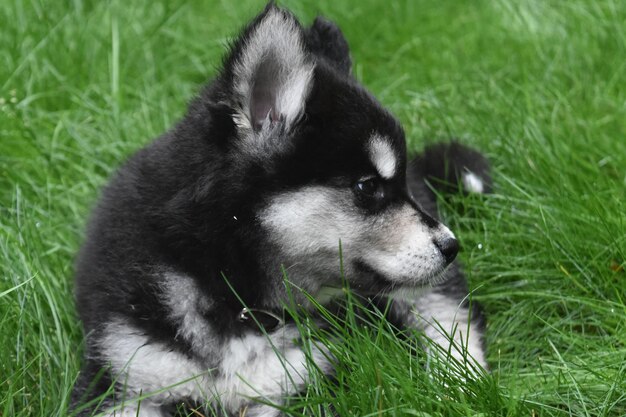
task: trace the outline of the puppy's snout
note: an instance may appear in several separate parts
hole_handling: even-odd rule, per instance
[[[459,245],[457,240],[453,237],[446,236],[446,237],[441,238],[433,240],[435,245],[442,254],[446,262],[446,264],[450,264],[455,258],[459,250]]]

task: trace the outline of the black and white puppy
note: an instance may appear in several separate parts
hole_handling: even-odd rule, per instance
[[[77,263],[76,280],[77,305],[86,335],[85,362],[73,394],[73,407],[81,416],[98,412],[111,416],[166,416],[172,405],[183,400],[217,404],[225,413],[235,415],[244,408],[246,417],[280,415],[275,408],[255,402],[255,398],[275,401],[302,390],[307,378],[306,359],[294,324],[275,323],[265,326],[266,335],[251,326],[245,307],[267,318],[279,313],[290,298],[306,306],[305,292],[322,300],[342,285],[339,250],[341,241],[343,274],[351,289],[364,295],[414,293],[408,289],[425,288],[417,295],[396,304],[407,325],[419,327],[445,348],[452,342],[441,330],[448,332],[479,364],[484,364],[479,318],[468,312],[466,284],[453,260],[459,248],[453,234],[435,218],[435,199],[424,180],[431,175],[482,193],[490,186],[485,158],[457,144],[433,146],[407,167],[405,137],[399,122],[352,77],[348,45],[337,26],[321,18],[305,29],[291,13],[271,4],[247,26],[232,45],[219,74],[191,104],[186,116],[171,130],[131,157],[111,180],[94,211]],[[330,373],[330,363],[324,352],[313,350],[315,365]],[[462,358],[463,352],[452,348],[453,355]],[[112,386],[112,395],[101,398]],[[286,286],[284,271],[292,287]]]

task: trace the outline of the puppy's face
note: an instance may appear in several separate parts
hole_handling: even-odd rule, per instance
[[[426,283],[438,275],[455,256],[457,248],[452,232],[421,210],[409,196],[406,186],[406,150],[404,134],[398,122],[349,75],[350,63],[347,45],[337,26],[318,19],[311,28],[303,29],[292,15],[270,5],[247,29],[234,46],[221,78],[229,85],[225,97],[236,131],[229,157],[234,169],[255,184],[248,203],[254,206],[254,225],[260,229],[259,250],[265,260],[260,264],[266,273],[281,277],[283,267],[289,279],[308,291],[316,293],[322,286],[340,286],[342,271],[352,287],[367,293],[375,293],[394,286],[414,286]]]

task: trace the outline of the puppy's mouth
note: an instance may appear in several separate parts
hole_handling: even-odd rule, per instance
[[[443,266],[437,270],[419,280],[394,281],[389,279],[382,273],[372,266],[362,260],[357,260],[353,262],[356,276],[355,282],[351,282],[351,287],[355,290],[364,295],[378,295],[392,292],[403,289],[411,289],[437,285],[443,283],[447,278],[446,273],[448,265]]]

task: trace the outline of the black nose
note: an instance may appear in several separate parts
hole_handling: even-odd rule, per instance
[[[447,264],[451,263],[455,258],[459,250],[459,246],[458,241],[454,238],[450,237],[446,237],[446,238],[435,240],[434,243],[440,251],[444,257]]]

